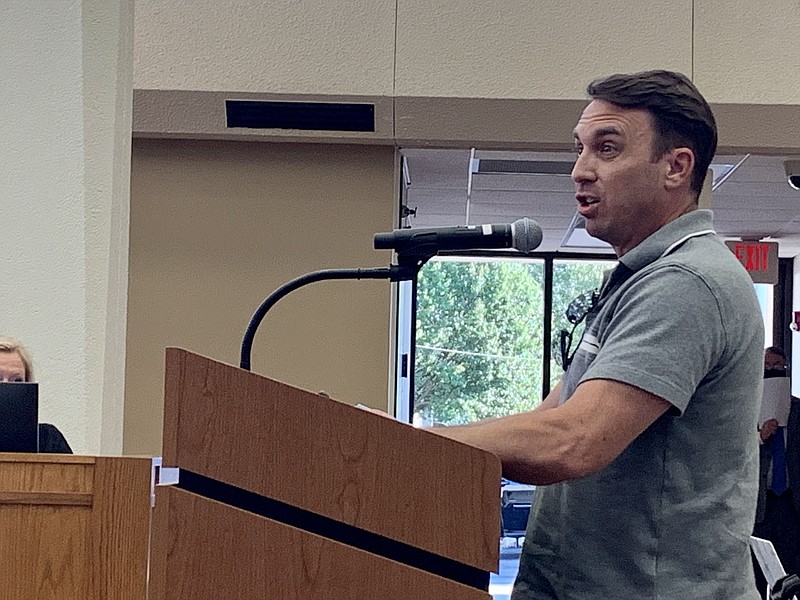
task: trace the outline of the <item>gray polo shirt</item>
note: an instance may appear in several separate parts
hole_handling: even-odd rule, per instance
[[[608,467],[583,479],[537,488],[513,600],[618,600],[757,599],[748,545],[755,514],[758,463],[757,420],[762,384],[764,331],[760,310],[751,279],[733,255],[713,234],[710,211],[696,210],[664,226],[620,259],[620,265],[605,284],[565,379],[562,401],[567,401],[581,381],[607,379],[628,383],[667,400],[673,407],[637,438]]]

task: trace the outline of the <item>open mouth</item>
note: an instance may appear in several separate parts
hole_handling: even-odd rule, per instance
[[[598,197],[585,194],[576,194],[576,199],[578,203],[578,212],[584,216],[595,211],[594,205],[599,204],[600,200]]]
[[[600,202],[600,198],[586,194],[576,194],[576,199],[581,206],[596,204]]]
[[[586,219],[594,218],[598,209],[597,206],[601,201],[598,197],[585,194],[576,194],[576,199],[578,203],[577,212]]]

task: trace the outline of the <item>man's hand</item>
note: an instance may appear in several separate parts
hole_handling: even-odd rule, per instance
[[[769,438],[773,436],[777,430],[778,424],[777,420],[773,418],[768,420],[763,423],[759,432],[760,437],[762,442],[766,442]]]
[[[355,406],[358,408],[366,411],[383,417],[388,419],[397,420],[397,419],[387,412],[383,410],[375,408],[370,407],[359,403]]]

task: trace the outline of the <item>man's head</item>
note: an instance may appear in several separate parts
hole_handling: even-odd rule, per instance
[[[786,372],[788,368],[788,361],[785,352],[780,347],[772,346],[765,349],[764,362],[765,371],[772,372]]]
[[[627,75],[619,74],[596,80],[588,85],[587,90],[589,97],[595,100],[604,100],[622,108],[643,109],[649,113],[653,121],[656,135],[654,140],[652,159],[656,160],[669,150],[685,146],[693,151],[695,161],[691,181],[691,189],[699,196],[708,169],[717,148],[717,131],[715,119],[709,105],[689,79],[680,73],[661,70],[654,70]]]
[[[588,233],[610,243],[620,257],[668,222],[695,208],[706,171],[716,148],[716,129],[710,109],[693,85],[682,75],[662,70],[630,75],[615,75],[591,83],[587,89],[592,100],[583,112],[574,132],[577,157],[572,176],[576,184],[576,197],[580,214],[585,217]]]

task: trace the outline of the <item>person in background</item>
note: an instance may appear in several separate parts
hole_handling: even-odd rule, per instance
[[[753,536],[771,540],[787,573],[792,574],[800,573],[800,485],[800,399],[792,397],[788,422],[785,427],[778,426],[777,419],[770,419],[764,422],[759,430],[760,454],[759,490],[755,524]],[[773,346],[764,351],[764,378],[789,377],[787,356],[781,348]],[[766,584],[758,568],[755,573],[761,590]]]
[[[758,445],[756,437],[762,369],[764,326],[752,281],[736,258],[714,234],[711,211],[698,209],[698,198],[718,141],[713,111],[694,85],[682,74],[662,70],[611,76],[592,82],[587,89],[590,100],[573,131],[576,160],[572,173],[577,208],[590,235],[610,243],[620,262],[589,307],[584,334],[576,348],[564,350],[569,367],[561,381],[536,410],[461,426],[436,428],[431,431],[494,453],[501,460],[505,478],[537,486],[511,600],[758,599],[748,548],[758,493]]]
[[[0,336],[0,384],[11,382],[34,382],[33,362],[29,353],[19,341],[13,338]],[[71,454],[72,450],[62,433],[53,424],[39,423],[39,451],[45,453],[56,453]]]

